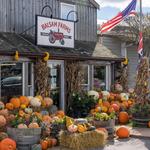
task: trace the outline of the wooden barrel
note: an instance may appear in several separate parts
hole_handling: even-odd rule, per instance
[[[17,150],[31,150],[32,145],[39,143],[41,135],[41,128],[31,128],[33,129],[29,128],[25,129],[11,128],[8,127],[7,129],[7,133],[9,137],[16,141],[17,145]]]

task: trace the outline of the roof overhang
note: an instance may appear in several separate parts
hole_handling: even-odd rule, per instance
[[[97,9],[100,9],[100,5],[94,0],[89,0],[91,4],[92,3]]]

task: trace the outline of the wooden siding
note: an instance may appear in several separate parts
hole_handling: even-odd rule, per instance
[[[121,58],[121,41],[119,39],[112,37],[106,37],[108,36],[102,38],[102,44],[112,51],[112,53],[118,56],[119,57],[120,56]]]
[[[0,32],[10,32],[21,33],[30,27],[34,25],[35,25],[35,15],[40,15],[41,13],[42,8],[46,5],[50,5],[52,7],[53,11],[53,17],[55,18],[59,18],[60,16],[60,2],[64,2],[74,4],[76,5],[76,9],[78,13],[79,18],[79,22],[75,24],[75,29],[76,29],[75,33],[75,38],[76,40],[87,41],[96,41],[97,23],[97,10],[95,6],[87,0],[36,0],[0,0]],[[34,36],[35,32],[35,28],[31,28],[33,29],[28,30],[27,34]],[[43,15],[47,15],[50,16],[51,12],[47,7],[44,11]]]
[[[127,55],[129,60],[128,71],[128,84],[129,88],[134,88],[136,79],[136,71],[138,62],[138,58],[137,51],[136,52],[137,47],[133,46],[128,48],[127,49]]]

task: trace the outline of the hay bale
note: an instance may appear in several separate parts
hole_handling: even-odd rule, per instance
[[[60,134],[60,146],[63,147],[70,148],[68,149],[83,150],[93,148],[97,148],[105,145],[106,144],[107,134],[101,131],[88,131],[83,133],[79,133],[69,134],[66,132],[62,131]]]

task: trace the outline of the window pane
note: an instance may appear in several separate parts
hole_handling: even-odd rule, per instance
[[[63,3],[61,3],[61,18],[63,19],[67,19],[67,16],[70,11],[75,11],[75,9],[74,5],[67,4]],[[70,13],[68,19],[69,20],[70,20],[74,21],[75,19],[75,13]]]
[[[88,75],[89,77],[88,69],[88,65],[83,65],[82,68],[83,77],[82,84],[88,84]]]
[[[94,84],[93,82],[94,89],[99,90],[105,90],[106,88],[106,66],[94,66],[94,82],[93,80]]]
[[[1,65],[1,97],[4,102],[7,102],[10,98],[14,96],[18,96],[22,95],[22,64],[20,63],[4,63],[2,64]]]

